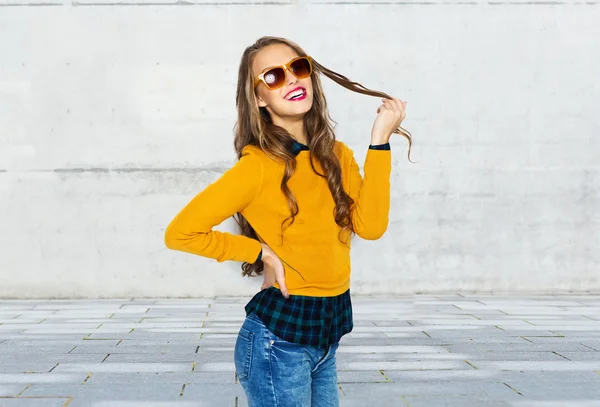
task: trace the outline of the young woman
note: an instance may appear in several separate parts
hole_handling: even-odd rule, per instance
[[[365,239],[379,239],[387,229],[390,200],[391,154],[389,140],[393,132],[408,138],[410,156],[411,136],[399,126],[405,116],[406,103],[384,93],[370,90],[319,64],[293,42],[279,37],[263,37],[245,50],[240,62],[236,100],[238,114],[234,144],[239,160],[218,179],[198,194],[180,211],[165,230],[165,243],[168,248],[216,259],[219,263],[230,260],[242,262],[243,276],[264,275],[262,288],[245,307],[246,318],[240,329],[235,346],[234,358],[237,377],[247,396],[249,406],[339,406],[335,354],[340,338],[353,329],[350,293],[350,240],[356,234]],[[318,73],[353,91],[384,98],[374,122],[362,178],[351,149],[336,139]],[[234,215],[241,230],[240,236],[211,229],[217,224]]]

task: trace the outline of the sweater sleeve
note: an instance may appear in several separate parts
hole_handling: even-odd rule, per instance
[[[241,235],[233,235],[229,233],[212,230],[212,228],[247,207],[258,194],[262,186],[263,170],[261,159],[250,145],[244,148],[242,157],[219,178],[195,196],[175,217],[166,228],[164,237],[165,245],[171,249],[215,259],[219,262],[230,260],[243,262],[254,263],[262,249],[261,243],[257,240]]]
[[[354,201],[351,211],[352,224],[357,235],[364,239],[375,240],[381,237],[387,229],[389,220],[390,200],[391,151],[389,148],[375,149],[369,148],[364,162],[364,179],[361,175],[359,167],[350,148],[346,147],[346,151],[349,157],[349,194]]]

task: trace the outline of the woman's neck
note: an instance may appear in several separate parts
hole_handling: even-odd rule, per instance
[[[283,128],[290,133],[291,136],[299,143],[307,145],[308,141],[303,118],[296,120],[284,120],[278,117],[278,120],[274,119],[273,121],[275,125]]]

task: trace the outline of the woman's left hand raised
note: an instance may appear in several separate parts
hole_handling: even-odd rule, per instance
[[[400,125],[406,116],[405,107],[407,102],[396,98],[391,99],[382,99],[383,103],[377,110],[377,116],[373,125],[371,136],[371,145],[388,143],[392,134]]]

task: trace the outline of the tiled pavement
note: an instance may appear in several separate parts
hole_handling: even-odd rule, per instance
[[[337,355],[339,387],[341,406],[408,406],[413,407],[470,406],[600,407],[600,295],[562,296],[461,295],[394,297],[353,297],[355,329],[342,339]],[[233,347],[244,316],[243,307],[249,298],[220,297],[215,299],[181,300],[144,300],[0,301],[0,406],[68,407],[136,407],[247,406],[245,395],[234,374]]]

